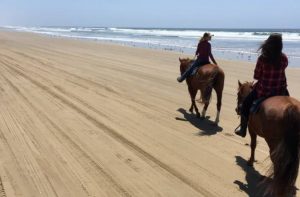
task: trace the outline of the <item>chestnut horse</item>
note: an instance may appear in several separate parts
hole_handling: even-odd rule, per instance
[[[198,89],[201,93],[201,99],[204,104],[204,107],[201,115],[205,119],[206,112],[209,105],[212,89],[214,89],[216,93],[217,97],[217,113],[215,121],[215,125],[219,123],[220,112],[222,103],[222,96],[224,84],[224,80],[225,76],[222,69],[216,65],[212,64],[208,64],[200,67],[195,75],[188,77],[186,80],[192,104],[189,110],[192,114],[194,109],[195,109],[197,117],[200,117],[200,114],[196,105],[195,99]],[[187,59],[179,59],[180,63],[180,71],[182,75],[194,60]]]
[[[268,145],[270,150],[270,157],[273,164],[270,170],[273,173],[269,176],[274,178],[268,190],[273,196],[288,196],[288,194],[293,192],[294,185],[298,175],[299,161],[300,129],[300,102],[291,97],[285,96],[275,96],[266,99],[262,102],[258,111],[254,114],[250,114],[248,125],[248,129],[251,137],[251,155],[248,161],[248,165],[252,166],[255,160],[254,155],[255,152],[257,135],[264,138]],[[243,101],[253,88],[253,82],[246,82],[242,84],[239,82],[237,103],[238,103],[236,110],[239,116],[241,109],[241,105]]]

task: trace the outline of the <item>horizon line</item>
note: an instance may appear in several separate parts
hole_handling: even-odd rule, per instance
[[[131,26],[105,26],[87,25],[88,26],[80,25],[35,25],[37,26],[29,25],[0,25],[0,27],[5,27],[3,28],[12,27],[57,27],[78,27],[97,28],[118,28],[137,29],[191,29],[196,30],[194,29],[202,30],[206,30],[204,29],[211,30],[225,29],[230,30],[230,29],[235,30],[253,30],[257,29],[268,30],[300,30],[300,27],[296,28],[286,27],[268,27],[264,28],[260,27],[251,27],[247,28],[243,27],[151,27]]]

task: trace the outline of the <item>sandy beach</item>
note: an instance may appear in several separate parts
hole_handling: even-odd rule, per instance
[[[106,44],[89,41],[54,38],[27,33],[0,31],[0,187],[0,196],[64,196],[102,196],[166,196],[175,197],[208,196],[212,197],[227,196],[256,196],[260,175],[265,175],[270,163],[267,144],[259,137],[256,153],[256,162],[253,169],[247,166],[246,162],[250,155],[249,136],[243,139],[232,134],[238,124],[239,120],[234,110],[236,106],[236,94],[238,79],[242,81],[251,80],[254,67],[253,63],[218,60],[226,75],[220,123],[218,128],[211,124],[216,114],[216,103],[214,94],[207,114],[211,119],[201,120],[188,112],[190,101],[186,83],[178,84],[176,78],[179,74],[179,57],[188,57],[179,53]],[[287,75],[290,94],[300,100],[300,69],[288,68]],[[300,187],[299,180],[296,186]]]

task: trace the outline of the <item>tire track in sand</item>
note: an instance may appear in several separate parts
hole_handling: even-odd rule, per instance
[[[119,184],[115,181],[111,175],[107,172],[97,163],[93,160],[91,156],[87,153],[73,140],[58,126],[51,120],[41,111],[35,107],[19,89],[9,80],[4,76],[3,76],[6,81],[15,91],[18,94],[22,97],[37,114],[49,122],[56,130],[60,132],[60,133],[67,142],[73,147],[77,150],[77,155],[81,155],[82,156],[86,159],[88,164],[89,164],[95,169],[103,175],[103,176],[110,185],[118,191],[121,196],[130,197],[132,196]],[[83,189],[87,192],[88,192],[85,186],[83,185],[82,184]],[[57,133],[53,135],[57,136]],[[64,142],[66,141],[62,142],[60,143],[66,143]]]
[[[7,195],[6,194],[2,180],[1,176],[0,179],[0,197],[6,197]]]
[[[38,81],[33,79],[29,76],[25,74],[17,69],[5,64],[6,67],[28,80],[49,94],[58,99],[65,104],[75,111],[80,114],[104,132],[134,152],[142,158],[146,159],[155,164],[181,181],[196,191],[205,196],[216,196],[205,188],[197,184],[191,180],[175,169],[171,167],[154,156],[144,150],[133,142],[129,140],[122,135],[118,133],[118,132],[102,123],[85,111],[80,108],[70,101],[57,93]]]

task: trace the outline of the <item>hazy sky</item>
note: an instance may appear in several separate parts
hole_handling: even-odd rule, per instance
[[[50,0],[0,0],[0,25],[51,26],[96,26],[119,27],[182,27],[205,28],[300,28],[300,0],[213,0],[209,1],[197,0],[147,0]]]

